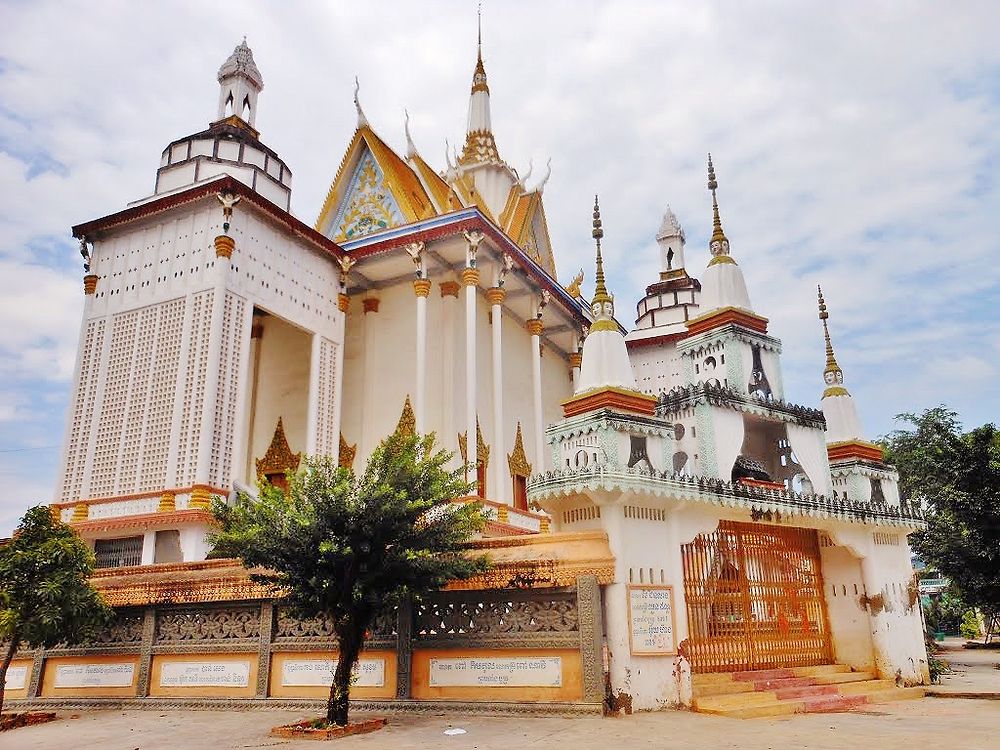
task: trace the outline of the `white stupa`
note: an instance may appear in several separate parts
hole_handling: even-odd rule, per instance
[[[709,153],[708,168],[708,186],[712,193],[713,211],[713,232],[710,242],[710,249],[712,257],[702,278],[701,314],[705,315],[728,308],[736,308],[749,312],[753,312],[742,270],[730,254],[730,244],[722,228],[716,193],[718,185],[711,156]]]

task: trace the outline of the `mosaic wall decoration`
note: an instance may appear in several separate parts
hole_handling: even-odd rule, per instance
[[[385,180],[385,176],[379,168],[370,152],[365,150],[358,164],[335,222],[337,240],[347,241],[405,223],[404,218]]]

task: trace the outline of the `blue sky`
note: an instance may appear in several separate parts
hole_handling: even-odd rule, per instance
[[[824,352],[815,307],[815,285],[825,286],[836,353],[872,438],[893,428],[892,415],[946,403],[970,426],[998,419],[1000,364],[1000,187],[1000,52],[995,42],[1000,6],[990,2],[697,3],[487,2],[484,11],[484,54],[492,95],[494,130],[502,157],[518,169],[554,161],[544,198],[560,276],[566,282],[583,266],[591,283],[590,208],[594,191],[601,194],[608,273],[623,322],[658,268],[653,235],[668,202],[687,231],[687,266],[696,276],[706,264],[711,202],[705,187],[705,153],[715,154],[723,221],[756,307],[784,343],[783,376],[792,401],[818,405]],[[294,171],[293,211],[312,224],[354,129],[353,78],[359,75],[366,116],[384,139],[403,150],[403,107],[409,108],[413,137],[428,162],[443,168],[444,139],[461,144],[475,51],[474,2],[352,4],[236,2],[7,2],[0,9],[0,300],[0,535],[10,531],[25,506],[52,499],[82,306],[81,267],[69,226],[118,210],[151,191],[160,152],[169,141],[204,128],[216,112],[216,70],[245,33],[265,80],[257,123],[264,141],[281,154]]]

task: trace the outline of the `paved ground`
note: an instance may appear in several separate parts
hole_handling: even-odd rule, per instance
[[[965,639],[949,638],[942,645],[943,650],[938,656],[949,662],[952,672],[942,676],[940,684],[931,687],[931,691],[937,694],[960,694],[993,695],[1000,700],[1000,649],[962,649]]]
[[[513,749],[608,750],[619,747],[763,750],[778,748],[810,748],[836,750],[876,747],[880,750],[912,750],[916,747],[975,749],[997,748],[996,734],[1000,726],[1000,701],[927,698],[872,706],[864,712],[800,715],[778,719],[737,720],[685,712],[669,711],[611,719],[595,717],[559,718],[463,718],[455,715],[422,717],[390,716],[390,725],[379,733],[336,740],[331,746],[341,750],[424,750],[429,747],[450,750],[509,750]],[[84,747],[105,750],[230,750],[272,747],[295,750],[328,746],[308,741],[294,742],[268,737],[269,727],[303,717],[299,714],[270,710],[247,712],[194,711],[143,711],[92,711],[44,725],[19,729],[0,735],[0,750],[77,750]],[[467,733],[448,737],[443,731],[451,727],[465,728]]]

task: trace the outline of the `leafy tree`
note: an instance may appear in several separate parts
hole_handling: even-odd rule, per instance
[[[485,569],[485,559],[465,557],[462,544],[484,523],[478,504],[453,504],[449,501],[470,492],[461,470],[447,469],[452,454],[434,449],[434,435],[420,437],[398,427],[372,454],[360,478],[328,457],[304,459],[304,469],[288,478],[288,491],[264,484],[258,501],[242,494],[233,507],[216,500],[213,510],[222,529],[215,535],[213,555],[237,557],[254,572],[253,579],[282,589],[286,602],[299,617],[329,617],[338,643],[338,658],[327,706],[327,724],[347,725],[350,681],[367,632],[379,615],[390,613],[402,598],[440,588],[450,580],[467,578]]]
[[[0,641],[7,642],[0,669],[0,711],[3,705],[4,687],[8,668],[20,643],[27,643],[31,648],[52,647],[62,642],[74,643],[84,640],[109,621],[111,612],[89,580],[94,564],[94,554],[69,526],[54,518],[49,507],[42,505],[29,509],[22,519],[10,542],[0,548]]]
[[[957,587],[965,603],[992,614],[1000,610],[1000,432],[991,423],[964,433],[955,412],[941,406],[918,414],[900,414],[897,419],[906,422],[910,427],[895,431],[884,439],[887,461],[899,469],[901,495],[908,500],[919,500],[927,506],[927,529],[912,536],[913,547],[923,560],[949,578]]]

